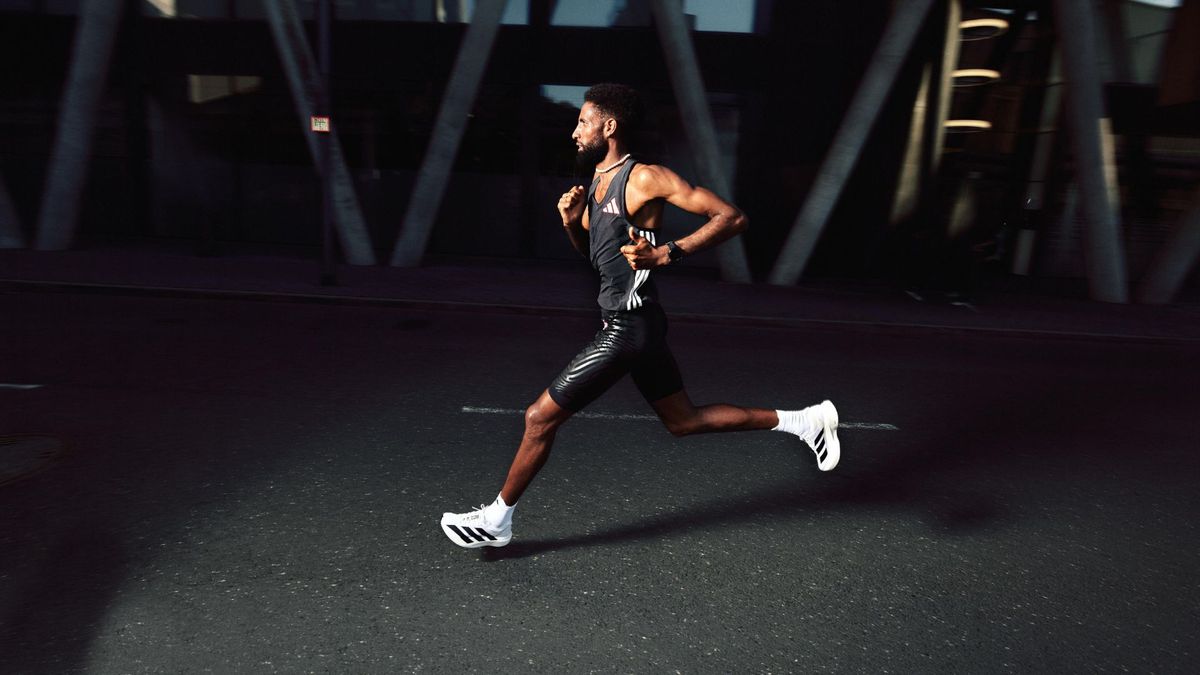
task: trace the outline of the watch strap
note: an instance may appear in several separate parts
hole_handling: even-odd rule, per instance
[[[668,256],[670,261],[674,262],[680,260],[685,256],[685,252],[682,248],[678,246],[674,240],[666,242],[666,245],[668,249]]]

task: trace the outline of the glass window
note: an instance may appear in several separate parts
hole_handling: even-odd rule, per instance
[[[342,20],[402,21],[460,23],[469,21],[478,0],[333,0],[335,18]],[[229,18],[261,20],[267,16],[261,0],[142,0],[145,13],[152,16],[191,18]],[[529,0],[508,0],[501,23],[519,25],[528,24]],[[297,12],[304,20],[314,20],[317,0],[294,0]],[[53,4],[76,6],[80,0],[44,0]]]
[[[651,24],[651,14],[650,3],[646,0],[559,0],[551,20],[551,25],[591,27],[630,26],[647,26]],[[690,15],[690,21],[696,30],[703,31],[748,33],[753,32],[757,0],[684,0],[683,7],[685,15]]]
[[[556,4],[551,20],[551,25],[560,26],[605,27],[611,26],[613,17],[619,7],[626,5],[625,0],[560,0]]]
[[[576,108],[582,107],[584,101],[584,97],[587,87],[583,86],[548,84],[541,85],[541,95],[545,98],[555,103],[559,103],[569,105]]]
[[[684,4],[684,13],[695,16],[695,30],[700,31],[750,33],[754,32],[755,0],[686,0]]]
[[[435,5],[435,21],[451,23],[456,22],[469,22],[473,15],[477,0],[432,0]],[[500,23],[510,25],[523,25],[528,24],[529,8],[529,0],[508,0]]]

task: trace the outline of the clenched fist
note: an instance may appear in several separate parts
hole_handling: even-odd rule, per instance
[[[637,270],[651,269],[669,264],[669,258],[666,247],[655,247],[645,238],[636,232],[631,226],[628,230],[631,243],[621,247],[620,251],[632,269]]]
[[[561,196],[557,207],[561,217],[564,227],[581,221],[586,201],[586,189],[582,186],[574,186]]]

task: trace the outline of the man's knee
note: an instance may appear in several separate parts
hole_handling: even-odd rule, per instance
[[[677,437],[685,436],[702,431],[702,421],[699,409],[693,405],[685,392],[681,391],[654,401],[652,405],[659,418],[670,433]]]
[[[543,398],[539,398],[525,410],[525,423],[527,431],[535,433],[547,433],[556,429],[562,422],[548,404],[546,405]]]
[[[663,423],[671,434],[676,437],[682,437],[696,433],[699,429],[699,419],[697,415],[693,414],[685,414],[662,419]]]

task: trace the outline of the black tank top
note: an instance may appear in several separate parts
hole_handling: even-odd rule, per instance
[[[656,300],[657,294],[649,270],[633,270],[619,250],[631,241],[628,231],[633,224],[626,210],[625,189],[635,161],[631,159],[618,170],[607,190],[602,204],[595,202],[595,192],[600,179],[594,180],[588,192],[590,254],[592,264],[601,277],[598,303],[602,309],[613,311],[631,311]],[[650,230],[634,229],[652,245],[656,245],[655,233]]]

